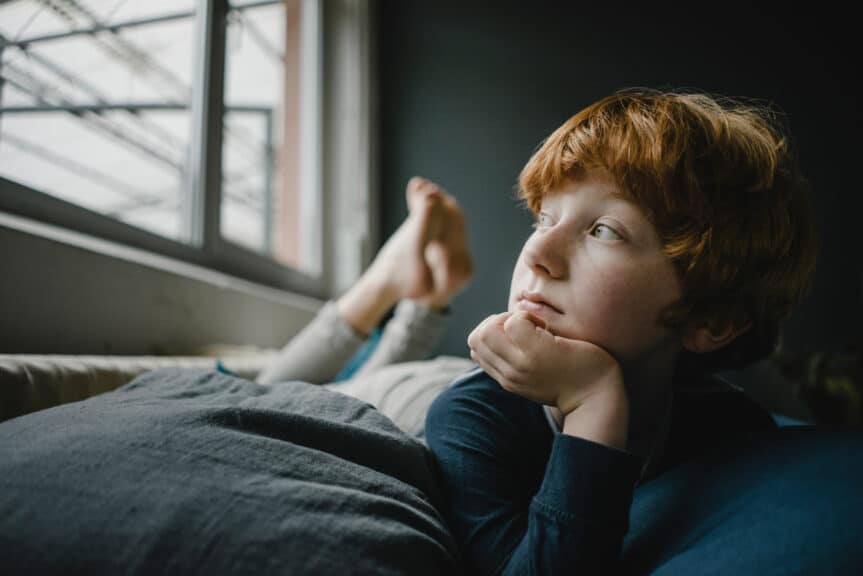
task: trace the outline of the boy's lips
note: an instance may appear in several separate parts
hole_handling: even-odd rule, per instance
[[[532,312],[546,312],[551,311],[561,315],[563,312],[551,303],[540,294],[536,292],[530,292],[524,289],[519,295],[517,305],[523,309]]]

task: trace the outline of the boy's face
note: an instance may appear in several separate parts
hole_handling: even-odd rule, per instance
[[[621,363],[630,362],[677,343],[680,339],[659,324],[659,313],[664,307],[680,298],[681,290],[672,263],[665,255],[655,229],[636,205],[619,196],[619,189],[605,172],[590,171],[578,181],[568,180],[544,197],[534,232],[525,243],[514,269],[508,305],[509,311],[527,310],[542,319],[553,334],[567,338],[588,341],[605,349]]]

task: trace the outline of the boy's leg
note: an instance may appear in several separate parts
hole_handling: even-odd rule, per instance
[[[339,314],[361,335],[367,335],[399,300],[412,299],[423,305],[439,310],[446,308],[451,298],[467,284],[472,273],[472,263],[467,244],[466,228],[462,211],[455,199],[433,182],[416,176],[409,181],[406,191],[406,199],[409,211],[408,217],[383,246],[370,266],[360,279],[338,302]]]
[[[319,384],[332,381],[341,369],[363,344],[364,340],[349,326],[345,323],[339,315],[334,301],[328,301],[308,324],[286,344],[267,367],[262,370],[255,380],[259,383],[266,384],[296,380]]]
[[[263,383],[292,380],[302,380],[319,383],[332,380],[363,343],[369,333],[398,301],[404,298],[414,298],[419,305],[429,307],[436,315],[470,279],[472,264],[467,246],[464,217],[456,201],[442,189],[430,181],[416,177],[408,183],[406,194],[409,216],[384,245],[369,268],[352,288],[336,302],[329,301],[315,319],[287,344],[272,364],[258,376],[257,381]],[[376,364],[398,361],[398,356],[377,354]]]

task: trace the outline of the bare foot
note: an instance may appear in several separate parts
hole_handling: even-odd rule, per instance
[[[468,248],[464,216],[456,200],[433,182],[419,177],[413,177],[406,186],[406,199],[409,210],[409,216],[383,246],[368,269],[351,289],[338,300],[338,310],[343,319],[364,337],[377,325],[385,313],[401,299],[413,299],[430,307],[441,309],[468,283],[472,274],[472,262]]]
[[[468,246],[466,225],[463,213],[455,198],[443,191],[440,209],[432,213],[430,220],[428,240],[423,253],[424,259],[432,278],[432,287],[428,293],[417,299],[430,306],[441,308],[447,305],[450,300],[467,285],[471,278],[473,270],[472,260]]]
[[[421,177],[413,177],[408,183],[405,194],[409,212],[408,217],[382,247],[370,268],[370,273],[374,274],[400,298],[417,299],[431,306],[442,307],[460,290],[467,284],[472,273],[472,263],[467,245],[466,231],[463,214],[456,200],[437,184]]]

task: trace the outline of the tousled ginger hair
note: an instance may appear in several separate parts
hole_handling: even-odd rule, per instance
[[[781,114],[763,104],[699,92],[629,88],[603,98],[572,116],[543,142],[520,173],[518,195],[537,214],[545,195],[565,182],[593,169],[605,170],[654,225],[681,282],[683,297],[663,312],[658,321],[677,330],[693,322],[718,327],[731,323],[740,327],[751,321],[751,328],[724,349],[689,360],[703,370],[713,371],[739,368],[770,355],[777,346],[781,324],[810,289],[814,271],[817,239],[808,199],[809,185],[802,175],[786,124],[781,124]]]

